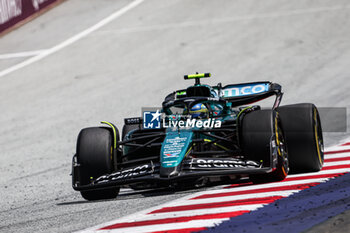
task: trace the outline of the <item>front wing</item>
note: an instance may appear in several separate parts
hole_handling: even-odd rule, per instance
[[[92,180],[90,184],[84,185],[80,185],[79,181],[79,165],[75,163],[73,157],[73,172],[72,170],[73,189],[79,191],[83,191],[107,188],[108,187],[118,186],[135,183],[150,183],[171,184],[183,180],[194,178],[219,176],[239,175],[262,174],[270,173],[274,170],[273,166],[269,167],[262,167],[261,164],[254,161],[241,160],[237,159],[225,159],[201,158],[184,160],[181,165],[180,172],[165,177],[160,175],[161,174],[160,170],[161,168],[159,163],[149,163],[126,169],[109,174],[104,175]]]

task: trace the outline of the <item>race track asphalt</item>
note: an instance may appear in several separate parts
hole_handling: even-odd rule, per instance
[[[75,151],[76,138],[81,128],[98,125],[101,120],[113,121],[121,130],[124,117],[140,116],[142,107],[160,106],[166,94],[190,85],[192,81],[184,81],[182,75],[197,72],[212,72],[212,77],[205,81],[213,85],[219,82],[224,84],[262,80],[269,80],[281,84],[285,94],[283,103],[313,102],[320,107],[348,107],[350,99],[349,63],[350,59],[350,3],[346,0],[264,0],[213,0],[146,0],[116,19],[79,40],[27,66],[0,77],[0,188],[0,232],[70,232],[92,226],[172,200],[197,190],[178,192],[152,192],[128,194],[126,189],[119,200],[86,202],[71,187],[70,173],[71,158]],[[86,29],[134,1],[128,0],[68,0],[18,29],[0,38],[0,54],[14,53],[49,49]],[[350,136],[347,132],[325,133],[326,146],[336,144]],[[0,59],[0,72],[29,58],[20,57],[9,59]],[[322,226],[318,232],[327,229]]]

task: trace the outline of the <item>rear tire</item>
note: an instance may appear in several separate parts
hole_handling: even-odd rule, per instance
[[[280,113],[283,128],[286,139],[289,156],[291,172],[295,173],[316,172],[322,169],[324,159],[322,130],[320,118],[317,108],[314,104],[307,103],[303,104],[298,104],[283,106],[279,107],[277,111]]]
[[[105,128],[93,127],[91,128],[85,128],[79,133],[77,145],[77,158],[80,165],[80,181],[81,185],[85,185],[90,184],[90,180],[98,178],[99,176],[111,173],[114,171],[113,164],[113,138],[109,130]],[[118,195],[120,187],[113,187],[109,188],[89,191],[81,191],[81,194],[84,199],[89,200],[109,199],[114,198]]]
[[[270,146],[271,138],[274,137],[277,145],[277,163],[276,168],[272,173],[264,174],[250,175],[250,178],[253,183],[261,183],[279,181],[284,179],[287,175],[289,170],[288,157],[280,122],[279,116],[277,112],[273,110],[258,110],[247,114],[243,119],[241,131],[242,139],[241,145],[243,150],[243,153],[247,159],[260,162],[259,161],[263,160],[263,166],[268,167],[271,163],[270,159],[271,155]]]

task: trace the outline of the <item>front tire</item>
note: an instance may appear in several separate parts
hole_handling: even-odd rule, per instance
[[[90,184],[90,181],[99,177],[99,176],[111,173],[114,170],[113,165],[113,138],[109,130],[105,128],[95,127],[82,129],[79,134],[77,144],[77,158],[80,165],[80,181],[81,185],[85,185]],[[120,187],[113,187],[109,188],[89,191],[81,191],[81,194],[84,199],[89,200],[109,199],[114,198],[118,195]]]
[[[250,178],[253,183],[260,183],[280,181],[284,179],[287,175],[289,170],[288,157],[280,121],[279,114],[273,110],[259,110],[246,114],[243,119],[241,131],[242,133],[242,140],[241,144],[243,153],[248,160],[259,161],[263,160],[263,164],[266,168],[271,165],[271,139],[273,138],[276,143],[277,162],[276,169],[270,173],[264,174],[250,175]]]

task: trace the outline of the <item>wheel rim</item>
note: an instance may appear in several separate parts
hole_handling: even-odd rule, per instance
[[[276,141],[277,146],[278,150],[278,156],[280,156],[279,158],[282,164],[281,169],[282,167],[282,171],[286,177],[289,171],[289,166],[288,155],[284,137],[283,134],[282,127],[281,129],[281,124],[278,118],[276,116],[275,123]]]
[[[314,118],[313,116],[314,121],[314,125],[315,139],[316,143],[317,151],[319,162],[321,166],[323,165],[324,157],[324,145],[323,141],[322,128],[320,122],[319,115],[316,108],[314,108]]]

